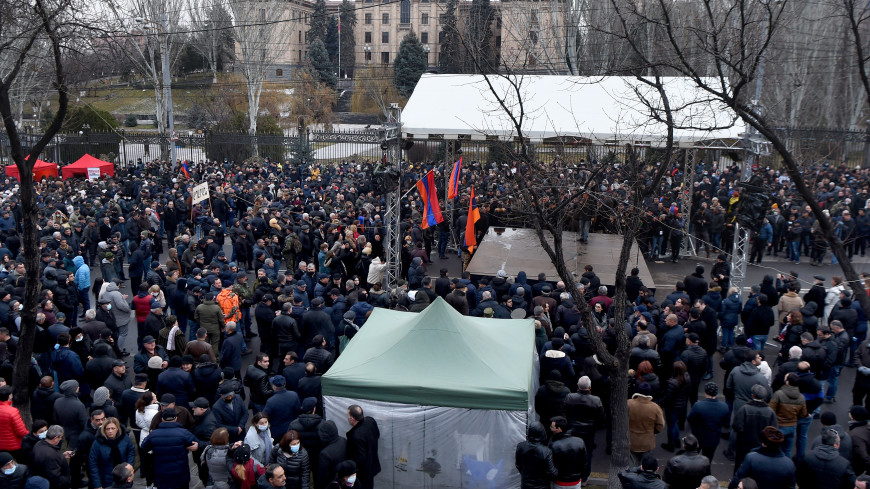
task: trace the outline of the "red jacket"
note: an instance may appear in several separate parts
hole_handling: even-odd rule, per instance
[[[18,409],[12,406],[12,400],[0,401],[0,451],[16,451],[20,449],[22,440],[28,431],[21,417]]]
[[[146,294],[143,298],[138,295],[133,298],[133,303],[135,311],[136,320],[140,323],[144,322],[146,318],[150,312],[151,306],[150,307],[152,298],[151,294]]]

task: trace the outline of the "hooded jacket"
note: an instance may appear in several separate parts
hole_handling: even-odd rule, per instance
[[[525,489],[549,489],[551,480],[557,477],[558,472],[554,464],[552,451],[546,446],[547,436],[544,426],[539,422],[533,422],[530,426],[528,431],[527,440],[519,443],[516,448],[515,455],[515,465],[521,476],[521,486]]]
[[[335,468],[337,464],[345,460],[347,449],[347,441],[343,438],[339,437],[336,425],[333,421],[330,420],[321,422],[318,428],[318,433],[322,446],[317,462],[317,466],[314,479],[316,489],[323,489],[333,480],[336,474]]]
[[[750,362],[745,362],[732,370],[727,379],[725,389],[733,394],[733,412],[738,412],[741,407],[752,399],[751,392],[751,388],[756,384],[761,384],[767,387],[768,385],[767,380],[757,367]]]
[[[849,460],[843,458],[834,446],[826,445],[819,445],[808,452],[797,468],[796,477],[800,482],[801,489],[853,489],[856,476]]]
[[[72,260],[76,268],[75,275],[75,282],[78,289],[83,290],[89,288],[91,285],[91,279],[89,267],[85,265],[83,257],[77,256]]]
[[[797,424],[798,419],[804,419],[807,415],[806,400],[799,390],[798,386],[791,386],[786,384],[774,394],[769,404],[775,413],[780,427],[791,427]]]

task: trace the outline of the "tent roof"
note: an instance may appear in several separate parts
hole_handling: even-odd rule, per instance
[[[661,106],[660,98],[654,89],[632,77],[587,77],[547,75],[503,76],[490,75],[489,79],[495,91],[517,117],[521,113],[518,96],[512,82],[518,82],[525,117],[522,126],[525,137],[535,141],[559,137],[585,138],[594,143],[664,145],[666,134],[666,124],[652,121],[649,108],[643,100],[657,107]],[[496,137],[503,140],[517,136],[511,120],[490,89],[483,75],[445,75],[423,74],[402,114],[402,132],[420,138],[438,135],[450,140],[462,136],[480,139]],[[671,105],[676,113],[675,139],[682,144],[740,139],[744,126],[733,111],[701,90],[689,79],[682,77],[665,77],[665,88]]]
[[[63,170],[72,169],[102,168],[107,166],[114,167],[113,163],[104,161],[90,155],[90,154],[86,154],[72,164],[63,167]]]
[[[42,170],[57,170],[57,164],[43,161],[38,158],[35,164],[33,170],[35,172]],[[15,164],[11,164],[6,167],[6,174],[10,176],[18,176],[19,174],[18,168]]]
[[[420,314],[377,308],[322,379],[323,395],[411,404],[494,410],[528,410],[533,371],[534,327],[532,319],[516,320],[488,319],[462,316],[445,301],[439,297]]]

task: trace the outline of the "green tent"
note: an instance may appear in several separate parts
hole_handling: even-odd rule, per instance
[[[534,323],[532,319],[514,320],[490,319],[463,316],[439,297],[421,313],[401,312],[377,307],[335,363],[322,378],[323,397],[330,396],[417,405],[494,410],[529,411],[537,376],[534,349]]]

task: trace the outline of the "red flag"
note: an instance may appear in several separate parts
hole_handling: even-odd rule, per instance
[[[422,229],[426,229],[431,225],[435,225],[443,221],[443,218],[437,196],[433,172],[430,170],[425,177],[417,182],[417,187],[423,201],[423,210]]]
[[[475,224],[480,218],[480,213],[476,201],[473,186],[471,192],[468,215],[464,238],[464,244],[470,253],[472,253],[476,246]]]
[[[461,157],[455,164],[450,178],[447,199],[453,199],[457,197],[459,192],[459,183],[462,161]]]

